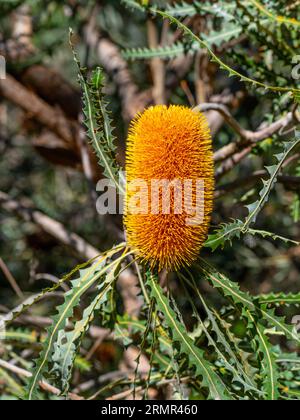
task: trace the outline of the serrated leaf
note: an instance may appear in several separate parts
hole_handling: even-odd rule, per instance
[[[255,314],[259,313],[261,316],[259,323],[265,321],[279,332],[286,336],[287,339],[293,340],[299,344],[300,344],[300,336],[296,333],[291,325],[287,325],[284,319],[279,317],[275,314],[275,310],[266,308],[266,305],[260,305],[258,298],[252,297],[246,292],[241,291],[238,284],[229,280],[225,275],[217,271],[217,270],[202,259],[199,268],[211,284],[218,289],[222,291],[222,294],[226,297],[230,297],[234,303],[248,309]]]
[[[71,40],[72,32],[70,29],[70,44],[73,52],[74,60],[78,68],[78,75],[83,94],[83,111],[85,118],[84,122],[87,128],[87,134],[99,159],[99,162],[103,169],[105,176],[110,179],[119,192],[123,194],[125,193],[122,179],[120,179],[122,173],[116,159],[116,150],[115,139],[113,132],[112,124],[104,97],[103,90],[104,73],[100,67],[96,68],[92,73],[89,79],[87,69],[81,67],[81,65]]]
[[[263,378],[263,387],[265,392],[268,399],[273,401],[278,400],[279,394],[279,383],[278,381],[279,377],[278,368],[276,364],[276,358],[272,351],[272,347],[265,333],[265,329],[260,325],[258,325],[253,316],[249,311],[248,313],[249,317],[254,325],[256,333],[254,340],[258,343],[258,349],[263,355],[261,374]]]
[[[153,48],[144,48],[128,49],[122,52],[123,58],[127,60],[148,59],[156,58],[171,59],[177,57],[186,53],[192,53],[197,50],[197,45],[195,49],[193,45],[189,50],[186,45],[180,42],[178,42],[169,46]],[[199,51],[199,46],[198,49]]]
[[[94,259],[90,260],[83,264],[77,265],[74,269],[55,284],[51,287],[45,289],[41,292],[35,295],[28,298],[21,304],[5,315],[1,316],[1,320],[6,326],[8,325],[17,318],[24,312],[34,305],[42,299],[49,293],[56,291],[63,284],[71,279],[74,274],[83,269],[92,263],[96,258],[92,258]]]
[[[34,370],[33,368],[32,376],[29,380],[26,391],[26,399],[31,400],[37,398],[36,390],[39,382],[42,378],[44,374],[50,371],[51,357],[54,350],[54,345],[61,330],[65,328],[68,320],[73,314],[74,308],[78,305],[83,294],[100,278],[104,275],[109,266],[105,266],[107,259],[120,250],[117,248],[102,257],[89,268],[80,271],[80,277],[72,281],[72,288],[64,296],[65,299],[63,304],[57,308],[58,313],[53,318],[53,322],[47,331],[47,337],[38,359],[36,360]]]
[[[259,296],[259,300],[260,304],[273,304],[277,306],[282,306],[287,305],[285,306],[294,305],[299,306],[300,304],[300,292],[296,294],[291,294],[293,293],[287,294],[286,294],[282,292],[280,293],[271,293],[267,295],[261,295]]]
[[[146,48],[148,47],[140,48],[128,49],[122,52],[123,58],[127,60],[150,59],[156,58],[167,59],[171,59],[175,58],[184,54],[194,54],[202,48],[197,42],[189,43],[178,42],[172,45],[162,46],[155,48]],[[220,46],[225,42],[229,41],[240,35],[241,29],[232,23],[230,26],[218,32],[212,31],[209,34],[205,35],[205,40],[209,45],[213,45]]]
[[[145,11],[145,6],[142,5],[134,0],[121,0],[121,4],[122,3],[126,6],[131,9],[140,11],[144,13]]]
[[[295,193],[294,196],[293,201],[291,205],[291,212],[293,219],[295,223],[299,222],[300,218],[300,195],[299,193]]]
[[[220,228],[216,230],[214,234],[209,235],[208,239],[205,244],[206,247],[211,248],[213,252],[218,248],[224,249],[226,242],[232,243],[233,239],[238,238],[245,234],[255,236],[261,236],[264,238],[270,238],[274,240],[274,241],[278,240],[284,242],[288,244],[292,244],[298,246],[300,245],[300,242],[276,234],[271,232],[256,229],[248,228],[246,232],[243,231],[243,221],[236,220],[231,223],[227,224],[222,224]]]
[[[204,353],[200,348],[196,347],[193,341],[186,331],[184,326],[178,321],[175,312],[170,306],[168,300],[164,295],[154,275],[149,273],[147,281],[147,285],[149,288],[151,297],[155,299],[158,311],[161,311],[165,318],[165,321],[169,328],[172,335],[173,342],[177,342],[180,347],[179,351],[187,356],[190,365],[196,370],[195,375],[201,377],[203,386],[208,388],[211,397],[215,400],[229,400],[233,399],[222,380],[216,373],[213,366],[204,358]]]
[[[24,328],[19,328],[15,329],[11,329],[5,330],[5,332],[0,331],[0,340],[11,341],[16,341],[24,343],[35,343],[39,341],[39,338],[37,332],[33,330],[31,330]]]
[[[209,14],[214,16],[223,18],[227,20],[233,20],[234,18],[232,13],[236,7],[233,2],[228,3],[221,6],[218,4],[212,4],[208,1],[195,1],[191,4],[184,1],[171,5],[167,4],[165,11],[172,16],[177,17],[191,17],[201,13]],[[147,7],[142,7],[141,4],[134,0],[121,0],[122,3],[129,8],[145,12],[147,11]],[[153,10],[158,9],[158,6],[153,6]]]
[[[212,31],[207,35],[203,35],[203,38],[206,43],[211,46],[215,46],[220,47],[223,43],[228,42],[232,40],[237,38],[241,33],[242,29],[240,27],[233,23],[229,24],[231,25],[226,25],[222,30],[216,31]]]
[[[300,143],[300,133],[296,133],[296,138],[293,142],[289,142],[285,144],[283,153],[277,154],[278,164],[267,167],[267,169],[270,175],[270,179],[263,182],[264,188],[259,192],[260,199],[254,203],[247,206],[249,213],[243,225],[242,230],[246,232],[250,225],[256,221],[258,214],[264,205],[267,201],[270,193],[276,182],[280,171],[285,161],[288,156]]]
[[[292,88],[286,87],[275,86],[271,86],[257,80],[251,79],[251,78],[240,73],[222,61],[214,52],[210,47],[207,42],[200,38],[195,34],[183,23],[168,13],[164,11],[158,10],[151,7],[147,9],[155,15],[157,14],[175,24],[178,28],[182,30],[187,37],[192,41],[198,42],[201,47],[207,49],[211,57],[212,61],[217,63],[221,69],[225,70],[230,76],[234,76],[238,78],[243,82],[252,84],[254,86],[260,87],[271,91],[284,93],[289,92],[294,95],[296,94],[300,94],[300,90]]]
[[[204,246],[211,248],[213,252],[219,247],[223,248],[226,242],[232,243],[233,238],[240,238],[241,234],[259,235],[265,237],[269,237],[275,240],[281,240],[287,243],[292,243],[299,246],[299,242],[265,231],[250,228],[250,225],[255,222],[259,213],[267,201],[270,193],[276,182],[280,171],[286,159],[300,144],[300,133],[297,131],[295,140],[292,142],[285,143],[283,152],[276,155],[278,160],[278,164],[267,167],[270,176],[270,180],[263,180],[263,188],[259,193],[260,199],[250,204],[245,206],[249,212],[244,222],[236,220],[228,224],[222,224],[219,229],[218,228],[214,234],[209,235],[208,239]]]

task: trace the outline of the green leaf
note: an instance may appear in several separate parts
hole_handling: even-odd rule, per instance
[[[78,369],[79,369],[80,372],[85,373],[91,372],[93,366],[91,362],[85,359],[85,358],[78,355],[77,355],[74,362],[74,367]]]
[[[121,0],[121,4],[122,3],[126,6],[131,9],[140,11],[144,13],[146,9],[145,6],[144,6],[139,3],[138,3],[134,0]]]
[[[290,18],[283,16],[277,16],[267,9],[260,1],[256,0],[247,0],[246,3],[250,3],[255,7],[265,16],[266,16],[273,21],[281,25],[284,24],[288,26],[294,26],[298,28],[299,30],[300,26],[300,21],[294,18]]]
[[[150,59],[155,58],[172,59],[186,53],[194,53],[197,49],[195,50],[193,46],[189,49],[187,49],[187,46],[180,42],[173,44],[173,45],[155,48],[144,48],[128,49],[122,52],[123,58],[127,60]]]
[[[207,35],[203,35],[203,38],[207,44],[211,46],[215,46],[219,47],[224,43],[228,42],[239,37],[242,31],[241,27],[240,27],[234,23],[229,22],[231,23],[226,25],[222,30],[216,31],[212,31]]]
[[[230,78],[234,76],[238,78],[242,81],[250,84],[254,86],[260,87],[271,91],[284,93],[285,92],[289,92],[294,95],[300,95],[300,90],[288,87],[272,86],[268,85],[264,83],[253,79],[240,73],[222,61],[214,52],[209,46],[208,43],[201,39],[196,35],[184,24],[177,19],[166,12],[155,9],[150,7],[148,10],[154,14],[157,14],[175,24],[179,29],[183,30],[184,34],[192,41],[198,42],[201,47],[207,49],[211,56],[212,60],[218,64],[220,68],[226,71],[229,75]]]
[[[300,221],[300,194],[295,192],[293,200],[291,207],[291,211],[294,222],[296,223]]]
[[[0,340],[11,341],[15,341],[23,343],[36,343],[39,341],[38,336],[38,334],[34,331],[28,329],[18,328],[16,329],[9,329],[4,332],[0,332]]]
[[[104,83],[104,75],[103,70],[99,67],[93,71],[89,79],[87,69],[81,67],[81,65],[71,40],[72,34],[72,30],[70,30],[70,43],[74,56],[74,60],[77,65],[79,73],[79,80],[83,93],[83,101],[84,105],[83,110],[85,118],[85,124],[87,128],[87,134],[99,159],[99,162],[104,171],[104,175],[110,180],[120,193],[124,194],[124,189],[123,180],[121,176],[121,169],[117,163],[116,156],[116,151],[115,138],[113,132],[112,124],[104,97],[103,91]]]
[[[166,12],[172,16],[177,17],[185,17],[189,16],[192,17],[196,14],[205,13],[205,14],[209,13],[209,14],[229,20],[234,19],[234,17],[232,13],[235,9],[235,5],[233,2],[229,2],[226,4],[221,5],[217,4],[213,4],[210,2],[205,1],[201,2],[199,1],[195,1],[191,4],[185,3],[186,2],[173,4],[175,6],[167,5]]]
[[[92,287],[95,282],[105,274],[110,267],[105,265],[108,258],[120,250],[116,248],[105,256],[99,259],[90,267],[80,271],[80,277],[72,281],[72,288],[64,296],[65,299],[63,304],[57,308],[58,313],[53,318],[53,323],[48,329],[48,334],[42,350],[38,358],[35,363],[35,367],[27,386],[26,398],[30,400],[37,398],[37,394],[36,392],[38,384],[42,377],[51,370],[52,356],[54,349],[54,345],[57,340],[61,330],[65,328],[68,320],[73,314],[74,308],[78,305],[83,294]]]
[[[237,237],[240,238],[241,234],[241,229],[243,225],[243,224],[240,220],[236,220],[229,224],[222,224],[220,228],[213,234],[209,235],[209,236],[205,244],[205,246],[211,248],[213,252],[219,247],[224,248],[226,242],[229,241],[231,245],[233,239]]]
[[[51,371],[59,381],[63,394],[68,392],[73,367],[77,353],[83,338],[90,326],[97,312],[108,298],[109,292],[113,289],[113,284],[118,276],[119,272],[120,263],[122,260],[118,259],[117,261],[111,264],[112,266],[105,274],[105,280],[97,287],[98,293],[88,307],[86,307],[80,320],[75,322],[74,328],[70,331],[60,330],[55,344],[54,345],[54,352],[52,358],[54,365]]]
[[[165,11],[172,16],[177,17],[192,17],[198,14],[203,13],[207,14],[208,13],[211,15],[229,20],[234,19],[234,17],[232,13],[235,9],[236,5],[232,2],[225,4],[221,6],[218,4],[213,4],[208,1],[195,1],[191,4],[184,1],[176,3],[172,5],[167,4]],[[121,4],[122,3],[129,8],[134,10],[138,10],[145,13],[147,11],[147,7],[143,7],[140,3],[134,0],[121,0]],[[158,6],[155,5],[151,8],[154,10],[158,9]]]
[[[53,292],[60,288],[62,284],[70,280],[74,274],[76,274],[79,270],[83,269],[92,263],[96,258],[96,257],[83,264],[77,266],[69,273],[56,283],[56,284],[49,288],[44,289],[43,291],[35,295],[30,297],[17,307],[5,315],[1,316],[1,321],[5,323],[6,327],[8,325],[21,315],[23,313],[31,307],[42,299],[49,293]]]
[[[161,288],[158,283],[157,278],[152,274],[148,274],[147,285],[149,287],[151,297],[155,299],[156,303],[156,309],[164,315],[165,321],[171,333],[173,343],[178,343],[181,354],[185,354],[191,367],[195,368],[195,375],[201,377],[203,386],[208,388],[210,397],[216,400],[229,400],[233,399],[222,380],[215,371],[213,366],[204,358],[204,353],[200,348],[196,347],[193,341],[182,324],[178,321],[174,310],[170,307],[168,299],[163,293]]]
[[[120,340],[126,348],[135,342],[137,335],[144,335],[146,328],[146,322],[134,319],[125,314],[125,315],[117,317],[117,321],[115,325],[113,333],[116,340]],[[171,341],[164,329],[160,327],[159,333],[157,338],[160,350],[160,352],[156,351],[154,355],[154,362],[158,364],[162,369],[168,369],[173,368],[174,363],[171,359],[173,351]]]
[[[213,252],[218,248],[224,249],[226,242],[232,243],[233,239],[238,238],[245,234],[255,236],[260,236],[264,238],[270,238],[274,240],[274,241],[278,240],[284,242],[288,244],[292,244],[298,246],[300,245],[300,242],[281,236],[271,232],[249,228],[248,228],[246,232],[243,231],[243,222],[239,220],[235,220],[231,223],[227,224],[222,224],[220,228],[216,230],[214,234],[209,235],[208,239],[205,244],[206,247],[211,248]]]
[[[204,332],[207,337],[209,344],[213,346],[225,368],[233,375],[233,381],[242,385],[246,391],[253,391],[258,394],[262,394],[258,389],[254,381],[249,376],[244,369],[230,345],[230,340],[224,334],[219,326],[217,321],[213,313],[205,301],[196,285],[195,281],[192,276],[191,281],[183,275],[179,273],[179,277],[185,281],[192,289],[195,294],[199,299],[207,314],[210,322],[212,331],[214,332],[217,338],[216,343],[205,324],[200,317],[193,301],[185,286],[184,287],[189,301],[193,309],[194,315],[198,321],[200,329]],[[224,354],[220,349],[224,347]],[[230,357],[228,361],[226,354]]]

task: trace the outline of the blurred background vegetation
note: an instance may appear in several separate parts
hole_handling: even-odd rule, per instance
[[[95,204],[95,183],[101,176],[101,170],[81,128],[82,114],[80,89],[68,37],[70,26],[75,34],[74,40],[83,64],[90,69],[101,64],[106,74],[106,90],[118,144],[118,160],[123,165],[128,124],[137,112],[152,104],[165,103],[181,104],[193,107],[201,103],[223,104],[244,129],[255,132],[270,125],[296,108],[290,95],[279,95],[229,77],[216,63],[211,62],[206,51],[183,39],[182,32],[161,19],[151,17],[117,0],[9,0],[0,0],[0,54],[7,59],[7,79],[0,82],[0,157],[0,307],[2,311],[17,305],[20,299],[40,290],[63,276],[74,266],[88,259],[88,255],[60,238],[59,231],[62,227],[78,235],[101,252],[123,239],[122,221],[118,216],[97,216]],[[269,25],[262,23],[269,18],[247,1],[174,2],[156,1],[151,3],[163,7],[169,5],[194,33],[201,34],[218,56],[242,73],[270,85],[296,88],[300,81],[292,75],[300,42],[298,25],[278,25],[271,20]],[[299,291],[300,247],[256,236],[247,235],[214,253],[205,248],[201,254],[240,284],[242,288],[256,294],[282,291],[287,293]],[[255,201],[264,175],[264,166],[272,164],[283,136],[287,139],[293,136],[295,121],[256,144],[237,164],[231,165],[229,160],[219,162],[216,169],[218,176],[212,231],[222,223],[245,218],[245,204]],[[267,204],[257,220],[257,228],[300,241],[300,161],[298,152],[289,158]],[[132,364],[132,358],[123,359],[123,349],[114,347],[109,339],[95,347],[91,357],[99,375],[114,370],[123,363]],[[239,137],[219,112],[208,110],[207,114],[213,134],[215,152]],[[290,19],[300,18],[299,2],[282,0],[260,2],[275,16],[285,16]],[[55,303],[55,298],[38,305],[33,315],[45,318]],[[220,307],[222,302],[204,282],[198,286]],[[31,215],[34,208],[50,218],[42,221]],[[90,367],[79,360],[77,375]],[[174,281],[173,289],[180,301],[181,294]],[[286,310],[289,317],[298,313],[292,308]],[[52,219],[60,223],[54,229],[49,224]],[[33,329],[23,321],[23,328]]]

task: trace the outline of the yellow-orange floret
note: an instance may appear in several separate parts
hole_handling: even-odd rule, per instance
[[[152,268],[172,270],[192,263],[197,257],[207,237],[213,205],[214,183],[214,173],[212,141],[208,125],[204,115],[182,106],[168,106],[159,105],[148,109],[133,120],[130,127],[127,145],[126,163],[127,185],[124,222],[126,229],[128,243],[136,252],[141,259],[149,263]],[[172,197],[170,214],[163,214],[161,202],[159,214],[152,214],[151,199],[151,188],[153,180],[180,180],[184,185],[184,180],[192,180],[195,186],[197,180],[203,180],[204,186],[202,210],[203,220],[198,224],[188,224],[186,219],[189,215],[184,206],[181,214],[175,214],[175,205],[174,194]],[[145,214],[137,214],[131,211],[129,204],[137,192],[129,186],[136,179],[146,181],[149,202]],[[196,188],[192,188],[192,204],[197,206],[196,193]]]

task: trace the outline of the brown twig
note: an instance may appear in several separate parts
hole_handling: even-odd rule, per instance
[[[35,51],[32,41],[33,30],[32,23],[32,17],[30,13],[30,7],[27,5],[20,5],[12,14],[11,21],[12,25],[12,29],[11,38],[5,40],[3,36],[0,32],[1,39],[0,42],[0,54],[4,56],[7,61],[20,61],[26,59],[32,55]]]
[[[165,66],[163,61],[159,58],[153,58],[150,62],[151,71],[152,75],[153,83],[153,97],[155,104],[165,104],[166,100],[165,93]],[[157,28],[152,18],[148,18],[147,22],[148,42],[150,48],[156,48],[159,46],[159,42]]]
[[[144,387],[140,386],[133,389],[131,389],[118,393],[106,399],[114,401],[124,399],[129,396],[133,394],[134,391],[138,393],[142,392]],[[178,379],[164,379],[155,384],[159,387],[164,386],[168,384],[177,383]],[[180,383],[188,383],[190,380],[190,378],[186,377],[180,379]]]
[[[224,175],[230,171],[244,159],[250,154],[253,148],[253,146],[248,146],[243,150],[226,159],[219,168],[215,171],[215,175],[216,179],[219,179]]]
[[[195,99],[192,93],[187,81],[186,80],[182,80],[180,84],[181,89],[182,89],[186,96],[191,107],[194,107],[196,103]]]
[[[39,211],[33,209],[24,203],[24,199],[19,201],[11,199],[7,194],[0,192],[0,203],[5,210],[16,213],[25,220],[33,222],[42,229],[65,245],[71,247],[81,258],[90,259],[94,258],[99,255],[99,251],[76,234],[67,230],[64,225]]]
[[[276,134],[282,135],[294,130],[300,121],[300,116],[296,106],[295,108],[285,116],[270,125],[263,128],[257,131],[253,131],[245,130],[232,116],[226,106],[221,104],[209,103],[205,103],[194,108],[195,111],[207,112],[213,110],[221,114],[230,127],[238,134],[239,140],[223,147],[213,154],[215,162],[223,162],[221,166],[216,170],[215,178],[219,179],[242,161],[246,157],[250,154],[253,148],[260,142]]]
[[[233,142],[217,151],[214,155],[215,162],[222,161],[236,154],[237,154],[233,162],[238,162],[237,156],[240,157],[239,152],[248,146],[254,147],[257,143],[266,139],[267,138],[272,136],[277,133],[280,133],[283,129],[299,122],[300,118],[297,112],[291,112],[277,121],[266,127],[257,131],[252,131],[244,129],[234,118],[229,111],[227,107],[221,104],[209,103],[204,103],[194,108],[195,111],[207,112],[213,110],[219,112],[224,118],[227,123],[241,139],[237,142]]]
[[[18,297],[21,299],[25,298],[24,297],[24,295],[17,282],[13,276],[5,263],[1,257],[0,258],[0,268],[3,272],[8,281]]]
[[[209,98],[209,105],[211,105],[211,110],[207,107],[205,111],[201,111],[206,113],[206,116],[208,120],[211,132],[213,136],[218,132],[223,125],[225,121],[224,116],[219,112],[213,109],[215,104],[223,106],[231,110],[239,108],[242,102],[245,98],[245,92],[241,91],[236,92],[235,94],[228,92],[228,89],[226,89],[220,94],[213,95]],[[202,104],[205,110],[204,106],[208,104]]]
[[[30,378],[32,377],[32,373],[28,371],[18,367],[10,363],[0,359],[0,366],[5,369],[11,372],[12,372],[18,376],[24,378]],[[45,381],[39,381],[39,385],[41,389],[54,395],[58,396],[62,394],[61,390],[51,385]],[[72,393],[68,393],[68,398],[71,400],[84,400],[84,398],[79,396],[79,395]]]
[[[117,87],[122,103],[123,115],[126,121],[130,120],[135,116],[137,112],[141,111],[148,105],[152,103],[152,94],[151,90],[143,92],[140,92],[136,84],[134,83],[128,68],[127,62],[123,59],[117,46],[109,39],[101,35],[97,27],[96,19],[99,9],[97,5],[84,29],[84,38],[87,45],[92,49],[96,51],[99,61],[107,73],[114,81]]]
[[[93,180],[93,171],[88,146],[86,140],[86,136],[85,132],[83,128],[84,117],[81,113],[80,120],[81,126],[78,131],[77,136],[77,142],[80,152],[83,170],[89,189],[92,207],[95,208],[97,199],[98,198]]]

